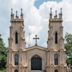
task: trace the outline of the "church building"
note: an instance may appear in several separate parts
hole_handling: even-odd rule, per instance
[[[22,8],[21,10],[21,14],[22,15],[18,16],[16,11],[16,16],[14,15],[13,10],[12,8],[11,11],[11,18],[10,23],[11,21],[10,31],[10,35],[8,40],[9,44],[7,56],[7,72],[68,72],[67,68],[66,59],[66,51],[64,47],[63,29],[62,22],[63,22],[62,15],[62,10],[61,8],[59,13],[58,15],[56,10],[55,14],[53,18],[52,9],[50,9],[49,20],[49,25],[48,23],[49,27],[48,25],[49,28],[48,33],[47,46],[46,48],[38,45],[37,42],[37,40],[39,39],[36,34],[34,38],[35,40],[36,41],[34,46],[30,47],[27,48],[26,46],[25,33],[24,29],[25,27],[23,15]]]

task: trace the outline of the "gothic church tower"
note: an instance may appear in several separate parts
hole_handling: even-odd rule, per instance
[[[63,34],[63,30],[62,21],[63,23],[62,18],[62,8],[60,11],[59,15],[57,15],[57,11],[55,11],[55,14],[53,18],[52,9],[51,7],[50,12],[49,25],[48,38],[48,54],[47,55],[48,59],[48,63],[47,61],[48,65],[48,72],[66,72],[66,56],[65,52],[66,50],[64,48],[64,43]]]
[[[15,70],[15,72],[19,71],[20,72],[21,66],[22,68],[22,59],[23,55],[22,52],[26,46],[25,37],[25,32],[23,31],[24,27],[24,23],[22,10],[21,8],[21,13],[20,18],[18,15],[16,10],[16,16],[14,16],[13,9],[11,9],[11,22],[10,31],[9,44],[8,52],[7,65],[7,72],[14,72]]]

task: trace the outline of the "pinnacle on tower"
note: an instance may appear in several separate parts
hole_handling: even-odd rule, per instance
[[[21,8],[20,16],[18,16],[18,12],[17,10],[14,18],[14,15],[12,7],[11,10],[11,21],[15,21],[16,19],[19,20],[23,20],[23,9]]]
[[[14,18],[13,9],[11,7],[11,18]]]
[[[56,9],[54,18],[57,18],[57,11]]]
[[[23,9],[21,7],[21,18],[23,18]]]
[[[59,18],[61,19],[62,17],[62,8],[60,8]]]
[[[18,18],[18,11],[16,11],[16,18]]]
[[[52,19],[52,8],[50,8],[50,19]]]

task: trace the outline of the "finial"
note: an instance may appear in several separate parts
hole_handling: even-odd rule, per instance
[[[18,11],[16,11],[16,18],[18,18]]]
[[[50,20],[52,17],[52,8],[50,8]]]
[[[23,14],[23,9],[21,7],[21,17]]]
[[[50,8],[50,14],[52,14],[52,8]]]
[[[60,8],[59,18],[62,18],[62,8]]]
[[[11,16],[13,13],[13,9],[11,7]]]
[[[62,14],[62,8],[60,8],[60,14]]]
[[[57,15],[57,9],[55,12],[55,15]]]
[[[13,9],[11,7],[11,14],[13,14]]]
[[[21,7],[21,18],[23,18],[23,9]]]
[[[55,10],[55,16],[53,17],[57,18],[57,10]]]

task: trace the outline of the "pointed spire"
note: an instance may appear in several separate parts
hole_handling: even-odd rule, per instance
[[[50,20],[52,17],[52,8],[50,8]]]
[[[23,9],[21,7],[21,17],[23,20]]]
[[[11,18],[14,18],[13,9],[11,7]]]
[[[21,18],[23,18],[23,9],[21,7]]]
[[[52,14],[52,8],[50,8],[50,14]]]
[[[62,8],[60,8],[59,18],[62,18]]]
[[[11,15],[13,15],[13,9],[11,7]]]
[[[16,11],[16,18],[18,18],[18,11]]]
[[[62,14],[62,8],[60,8],[60,14]]]
[[[57,18],[57,10],[55,10],[55,14],[54,18]]]

